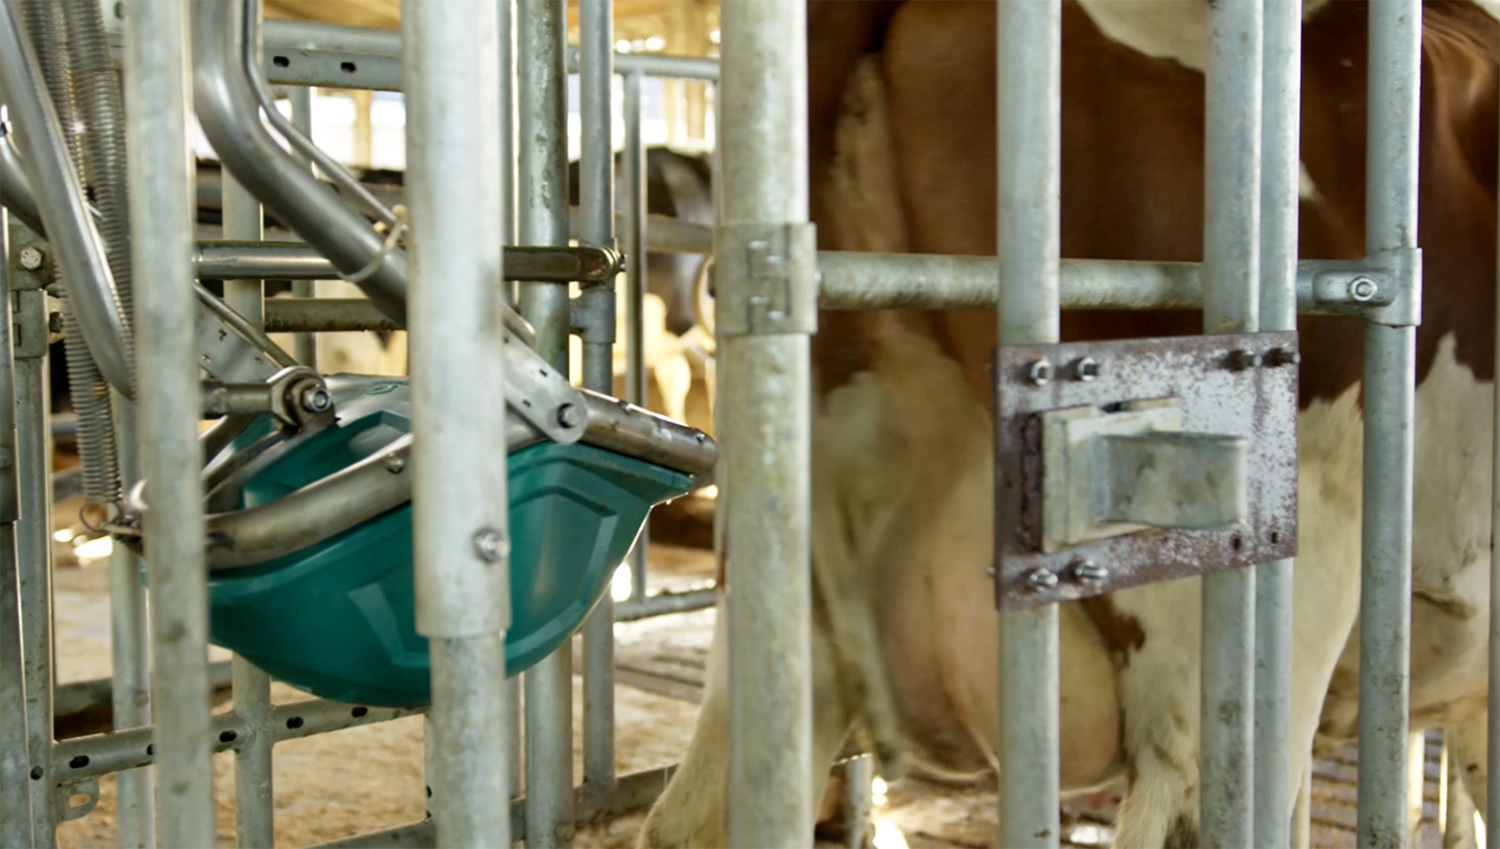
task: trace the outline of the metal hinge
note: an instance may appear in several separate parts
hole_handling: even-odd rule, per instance
[[[813,334],[817,331],[816,228],[810,223],[737,223],[719,225],[718,243],[726,247],[714,265],[717,323],[718,332],[724,336],[787,334]],[[731,261],[737,244],[745,246],[741,261]]]
[[[1300,264],[1298,278],[1299,302],[1313,303],[1320,312],[1358,316],[1377,324],[1395,327],[1419,326],[1421,322],[1421,301],[1422,259],[1420,249],[1402,249],[1376,253],[1363,259],[1348,261],[1306,261]]]

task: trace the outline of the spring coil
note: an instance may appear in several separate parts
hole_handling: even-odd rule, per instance
[[[66,142],[69,159],[76,175],[82,175],[83,169],[81,154],[75,138],[79,125],[73,84],[69,70],[67,52],[68,37],[66,23],[55,0],[23,0],[21,7],[23,25],[38,61],[48,93],[53,104]]]

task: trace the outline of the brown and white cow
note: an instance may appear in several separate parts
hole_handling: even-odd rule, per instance
[[[813,589],[815,788],[846,739],[870,746],[889,776],[912,758],[930,770],[973,775],[994,767],[998,733],[997,625],[986,571],[992,554],[990,391],[984,367],[995,340],[991,311],[823,313],[814,343]],[[1412,706],[1416,723],[1453,728],[1470,787],[1482,805],[1491,432],[1495,309],[1497,74],[1500,28],[1481,3],[1431,0],[1424,5],[1420,242],[1424,251],[1424,321],[1418,339]],[[994,3],[810,0],[809,35],[813,214],[822,248],[983,255],[995,252]],[[1062,252],[1071,258],[1201,260],[1204,20],[1200,3],[1181,0],[1068,0],[1064,2]],[[1125,778],[1117,846],[1196,846],[1200,595],[1198,579],[1183,579],[1060,608],[1062,787],[1080,793]],[[1356,704],[1347,677],[1359,595],[1362,329],[1357,319],[1304,318],[1299,434],[1300,548],[1295,575],[1292,787],[1297,785],[1320,723],[1327,739],[1348,737]],[[1354,258],[1363,255],[1366,23],[1364,2],[1305,5],[1300,253],[1305,258]],[[690,749],[638,838],[642,847],[727,845],[727,685],[722,602],[704,704]],[[1199,313],[1079,313],[1063,314],[1065,340],[1198,334]]]

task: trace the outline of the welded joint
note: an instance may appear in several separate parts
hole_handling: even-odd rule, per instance
[[[810,223],[780,223],[746,222],[719,225],[715,243],[721,246],[713,267],[717,330],[722,336],[812,334],[817,332],[817,300],[816,227]]]
[[[1421,249],[1413,248],[1378,252],[1360,260],[1305,261],[1299,264],[1297,283],[1299,302],[1314,304],[1319,311],[1361,317],[1372,323],[1395,327],[1413,327],[1421,324]]]
[[[584,286],[577,297],[572,300],[570,307],[570,332],[579,337],[584,343],[614,344],[616,340],[616,303],[614,286],[609,284]]]

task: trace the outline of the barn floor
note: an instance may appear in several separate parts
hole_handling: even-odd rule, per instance
[[[424,816],[422,719],[414,717],[278,744],[274,764],[277,846],[303,846],[415,821]],[[674,763],[686,749],[697,713],[715,612],[705,611],[617,625],[617,770],[622,774]],[[960,788],[912,778],[890,787],[876,801],[874,820],[877,849],[950,849],[995,845],[997,796],[992,779]],[[59,679],[63,683],[109,676],[108,561],[79,559],[68,543],[57,543],[56,588]],[[1313,846],[1354,846],[1353,754],[1347,753],[1320,765],[1315,790]],[[652,545],[653,591],[690,589],[712,579],[712,563],[707,551]],[[58,844],[65,849],[115,847],[115,782],[112,776],[101,779],[99,804],[88,817],[61,825]],[[623,849],[632,845],[642,813],[579,830],[574,846]],[[214,756],[220,846],[233,846],[233,754]],[[1429,746],[1426,810],[1416,847],[1442,846],[1438,831],[1438,745]],[[1065,846],[1109,846],[1113,830],[1104,822],[1073,814],[1065,818]],[[574,777],[581,775],[582,678],[574,675]],[[275,683],[272,698],[279,703],[306,698],[300,691]],[[60,503],[58,527],[67,527],[77,510]],[[579,641],[574,639],[575,670],[581,670]],[[210,659],[227,659],[227,652],[214,648]],[[820,839],[818,846],[841,845]]]

